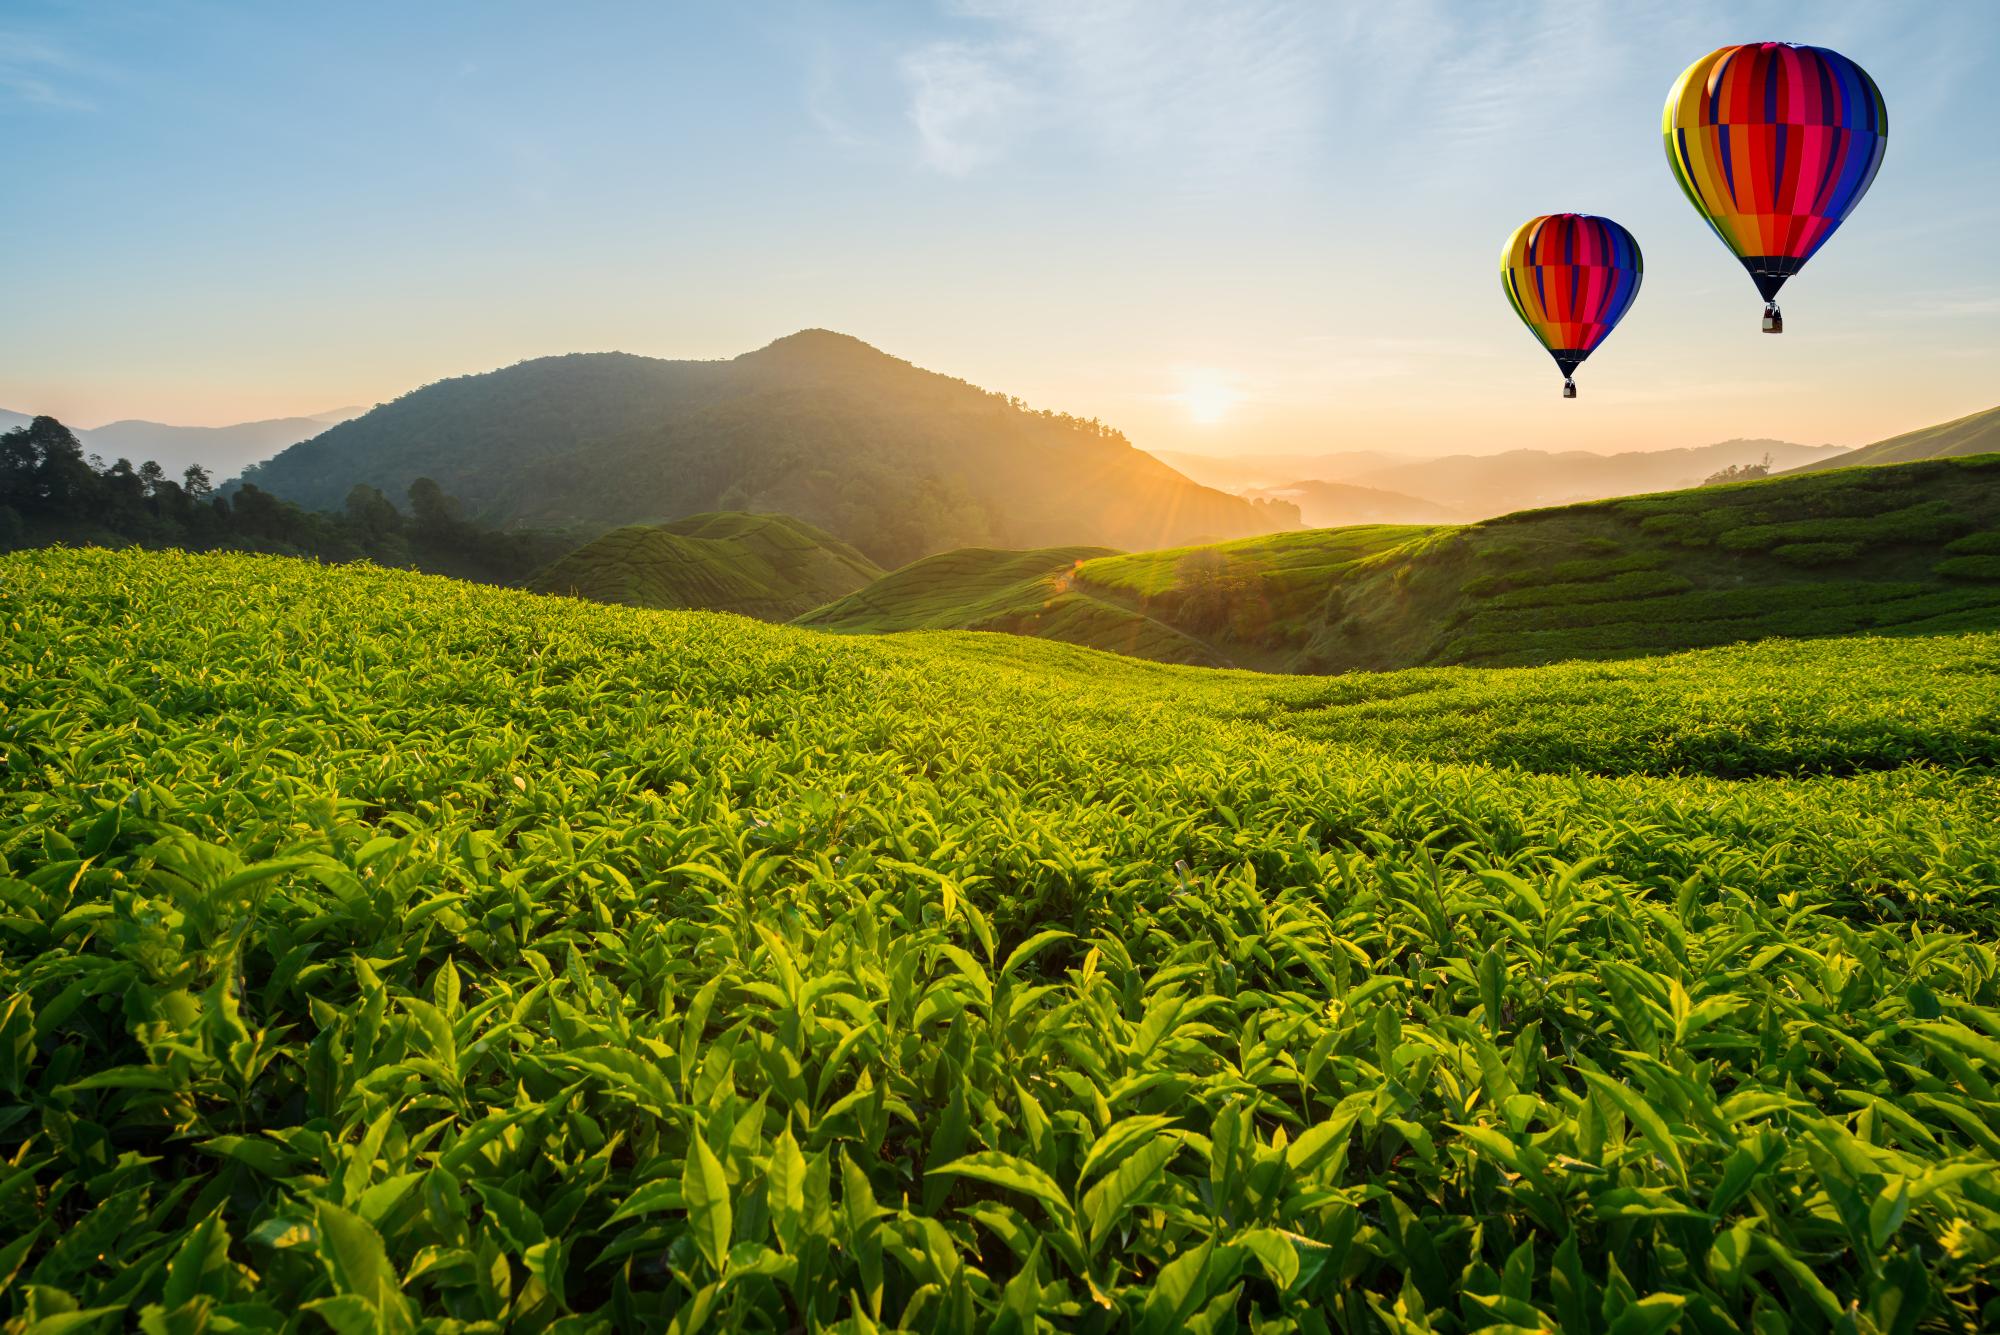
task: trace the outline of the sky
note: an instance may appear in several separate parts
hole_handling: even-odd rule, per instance
[[[552,353],[612,349],[670,358],[728,358],[803,327],[837,328],[925,367],[1120,427],[1142,448],[1219,453],[1377,449],[1416,454],[1520,448],[1653,449],[1753,436],[1850,445],[2000,405],[2000,3],[1476,3],[1285,0],[949,0],[945,3],[571,3],[286,4],[9,0],[0,7],[0,296],[0,409],[51,413],[82,428],[125,417],[215,425],[383,402],[422,384]],[[1787,333],[1763,337],[1753,284],[1678,192],[1660,145],[1661,103],[1680,70],[1718,45],[1755,39],[1832,45],[1871,71],[1891,110],[1888,155],[1870,195],[1783,296]],[[1646,279],[1627,319],[1578,374],[1579,400],[1507,306],[1497,277],[1500,245],[1526,217],[1566,209],[1615,217],[1640,239]]]

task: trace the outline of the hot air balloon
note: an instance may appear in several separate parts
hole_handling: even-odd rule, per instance
[[[1642,279],[1643,265],[1638,243],[1627,229],[1607,218],[1564,212],[1536,217],[1518,227],[1501,253],[1503,286],[1518,316],[1551,355],[1565,376],[1563,397],[1576,398],[1573,372],[1609,334],[1632,304]]]
[[[1692,64],[1677,80],[1664,106],[1663,129],[1668,158],[1685,195],[1750,273],[1765,301],[1764,332],[1782,333],[1782,316],[1775,299],[1780,287],[1815,254],[1868,190],[1881,164],[1886,144],[1886,107],[1872,78],[1850,59],[1826,48],[1779,43],[1756,43],[1722,47]]]

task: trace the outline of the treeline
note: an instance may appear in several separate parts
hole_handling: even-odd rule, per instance
[[[408,515],[372,485],[355,485],[338,514],[307,510],[246,482],[221,492],[201,465],[190,466],[176,479],[151,460],[135,466],[123,457],[109,464],[88,454],[71,430],[50,416],[0,435],[0,551],[57,544],[254,550],[334,561],[365,560],[496,583],[517,583],[577,545],[574,536],[536,530],[504,531],[465,520],[434,480],[419,477],[407,490]]]

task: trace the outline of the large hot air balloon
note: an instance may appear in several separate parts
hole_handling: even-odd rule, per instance
[[[1694,63],[1679,77],[1665,104],[1663,123],[1666,150],[1675,175],[1690,201],[1748,270],[1765,301],[1764,331],[1782,333],[1782,317],[1775,299],[1780,287],[1820,248],[1868,190],[1881,164],[1886,144],[1886,109],[1881,93],[1868,74],[1848,58],[1826,48],[1779,43],[1724,46]]]
[[[1501,253],[1503,286],[1517,314],[1555,360],[1565,377],[1563,397],[1576,398],[1573,371],[1600,345],[1633,303],[1644,270],[1639,246],[1629,231],[1613,220],[1589,215],[1566,213],[1535,217],[1518,227]]]

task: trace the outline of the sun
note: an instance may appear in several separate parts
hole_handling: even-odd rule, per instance
[[[1243,397],[1223,372],[1202,369],[1183,373],[1179,391],[1170,397],[1184,408],[1193,422],[1200,424],[1212,424],[1222,421]]]

